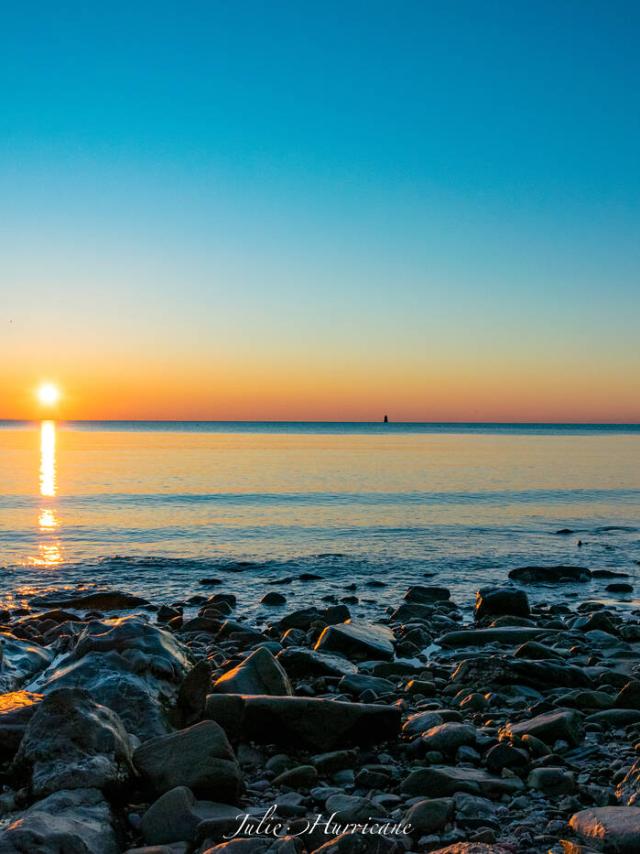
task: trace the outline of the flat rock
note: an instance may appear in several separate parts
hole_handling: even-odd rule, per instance
[[[199,828],[205,821],[222,833],[238,827],[238,815],[242,812],[241,808],[209,801],[197,801],[189,788],[181,786],[168,791],[152,804],[143,815],[141,827],[145,842],[150,845],[162,845],[185,840],[192,843],[195,839]]]
[[[329,750],[344,746],[367,745],[385,741],[396,736],[399,730],[401,711],[395,706],[340,702],[321,698],[287,697],[242,697],[235,695],[209,695],[205,712],[209,719],[217,720],[230,736],[265,744],[271,743]]]
[[[498,798],[505,794],[513,794],[524,789],[524,785],[518,777],[502,777],[493,775],[482,769],[445,766],[434,765],[412,771],[402,783],[400,789],[404,793],[410,795],[422,795],[432,797],[452,795],[458,792],[467,792],[471,794],[492,798]]]
[[[286,671],[282,665],[271,653],[268,649],[263,647],[255,650],[241,663],[220,677],[213,686],[213,693],[234,693],[250,695],[271,695],[275,696],[292,695],[293,691]]]
[[[383,694],[393,692],[395,687],[392,681],[379,677],[371,676],[364,674],[351,674],[342,677],[338,685],[338,691],[358,695],[367,690],[373,691],[377,694]]]
[[[577,746],[582,739],[581,728],[581,716],[574,710],[559,710],[552,712],[547,712],[521,722],[513,724],[509,722],[499,731],[502,736],[511,739],[520,739],[526,735],[531,735],[549,745],[553,745],[559,739],[567,741],[571,745]]]
[[[536,661],[498,655],[492,655],[466,659],[458,665],[451,678],[453,682],[460,683],[466,687],[477,685],[521,685],[544,690],[551,685],[558,687],[591,687],[592,681],[588,674],[581,668],[563,662],[550,660]]]
[[[242,785],[240,769],[224,730],[214,721],[206,720],[185,729],[146,741],[136,749],[133,755],[133,762],[138,772],[159,795],[179,786],[186,786],[196,794],[200,792],[224,802],[233,803],[237,801]]]
[[[84,592],[60,595],[55,593],[33,598],[29,601],[30,607],[56,607],[105,611],[128,610],[149,605],[148,600],[125,592],[114,590]]]
[[[448,588],[437,586],[432,586],[414,585],[405,593],[404,598],[406,602],[424,604],[446,601],[450,600],[450,592]]]
[[[343,657],[329,653],[313,651],[302,647],[288,647],[277,654],[276,659],[284,668],[291,678],[326,676],[341,677],[345,675],[357,673],[357,666]]]
[[[471,746],[476,744],[476,728],[469,724],[454,722],[446,722],[432,727],[422,734],[422,741],[428,751],[436,751],[446,754],[455,753],[458,748],[464,745]]]
[[[328,627],[324,629],[315,646],[316,651],[339,653],[354,661],[373,659],[389,660],[394,657],[393,634],[386,626],[348,622]]]
[[[30,775],[32,792],[39,797],[64,789],[94,788],[103,789],[125,783],[132,771],[129,737],[119,717],[111,710],[96,703],[88,692],[78,688],[63,688],[48,695],[38,706],[28,725],[14,764],[16,769],[27,770]]]
[[[523,627],[504,627],[495,628],[460,630],[448,632],[436,641],[442,646],[449,647],[482,646],[493,643],[512,645],[519,645],[550,633],[548,629]]]
[[[24,812],[10,817],[8,825],[0,834],[0,853],[5,854],[75,854],[118,854],[119,848],[113,826],[113,817],[109,806],[97,789],[75,789],[71,791],[59,791],[37,802]]]
[[[589,581],[591,577],[591,572],[588,568],[572,566],[527,566],[514,569],[507,574],[509,578],[520,583],[534,584],[539,583],[547,584],[554,583],[583,583]]]
[[[625,807],[607,806],[586,809],[574,814],[569,821],[570,826],[577,835],[598,850],[618,854],[636,854],[640,849],[640,807]]]

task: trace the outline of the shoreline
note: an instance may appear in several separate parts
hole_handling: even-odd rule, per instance
[[[77,847],[108,854],[161,845],[164,852],[226,852],[230,844],[261,852],[284,845],[292,852],[389,852],[433,851],[562,852],[562,844],[596,846],[595,822],[604,828],[604,844],[627,851],[640,850],[640,809],[634,806],[640,784],[634,744],[640,738],[639,611],[589,600],[549,603],[540,581],[563,590],[567,571],[544,567],[481,592],[475,602],[453,602],[449,590],[428,579],[409,588],[377,623],[354,617],[348,589],[342,597],[310,591],[307,603],[293,611],[280,587],[264,584],[262,619],[249,618],[223,583],[203,592],[198,602],[168,602],[158,606],[123,591],[86,591],[32,597],[30,607],[2,611],[3,670],[0,679],[0,728],[3,738],[0,851],[23,851],[26,839]],[[318,816],[357,828],[335,839],[302,829]],[[277,804],[273,814],[285,833],[251,835],[250,826]],[[370,823],[412,827],[407,834],[366,833]],[[247,843],[228,839],[241,814]],[[610,578],[605,584],[627,584],[623,578]]]

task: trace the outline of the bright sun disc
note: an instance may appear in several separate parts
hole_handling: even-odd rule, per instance
[[[57,386],[52,383],[44,383],[37,389],[37,396],[40,403],[45,406],[51,406],[56,404],[60,397],[60,392]]]

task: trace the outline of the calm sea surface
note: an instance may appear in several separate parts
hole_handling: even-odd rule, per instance
[[[395,602],[409,583],[421,583],[426,573],[434,573],[432,582],[449,586],[457,602],[470,602],[477,585],[504,579],[509,569],[518,565],[568,563],[626,571],[635,582],[640,567],[640,427],[607,425],[563,426],[520,425],[95,422],[33,424],[0,421],[0,598],[18,603],[36,591],[79,584],[119,587],[161,602],[205,592],[199,579],[217,577],[248,606],[258,603],[268,583],[279,581],[291,604],[307,604],[330,592],[343,597],[347,585],[355,582],[363,611]],[[603,595],[604,582],[561,592],[539,590],[540,598]],[[366,582],[375,578],[388,584],[381,590],[368,588]],[[302,582],[301,572],[317,573],[322,581]]]

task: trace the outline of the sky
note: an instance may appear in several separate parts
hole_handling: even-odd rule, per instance
[[[62,1],[4,5],[0,17],[0,418],[39,417],[34,390],[43,379],[60,385],[59,418],[356,420],[495,421],[640,421],[640,3],[619,0],[359,2],[297,2],[229,0],[92,4]]]

